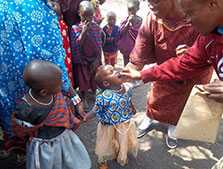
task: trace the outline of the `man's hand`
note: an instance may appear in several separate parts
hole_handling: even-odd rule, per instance
[[[79,39],[81,47],[82,46],[84,45],[84,41],[85,41],[87,35],[91,25],[91,22],[85,21],[83,27],[82,25],[82,30],[80,35],[78,39]]]
[[[95,117],[95,114],[91,112],[89,112],[84,116],[83,120],[84,122],[88,122],[89,121]]]
[[[211,94],[208,95],[208,98],[213,99],[218,102],[223,103],[223,81],[219,80],[215,80],[215,81],[211,83],[204,86],[204,89]]]
[[[130,67],[126,67],[122,72],[120,72],[121,77],[124,79],[126,79],[126,81],[136,80],[140,80],[141,78],[140,72],[139,71],[135,69]]]
[[[132,15],[130,15],[127,20],[127,23],[126,21],[125,27],[132,26],[129,24],[132,24],[132,21],[134,16]]]
[[[130,15],[128,18],[128,22],[130,22],[130,24],[133,20],[135,16],[134,15]]]
[[[83,33],[87,32],[91,24],[90,22],[86,21],[85,21],[83,26],[82,29],[82,33]]]

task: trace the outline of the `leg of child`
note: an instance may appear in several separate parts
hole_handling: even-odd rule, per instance
[[[117,58],[118,52],[115,53],[110,55],[109,61],[110,59],[110,63],[112,66],[116,66],[115,65],[117,62]]]
[[[110,62],[109,57],[109,53],[104,52],[104,60],[105,64],[110,64],[110,63],[109,60]]]
[[[109,64],[113,66],[115,66],[115,65],[117,61],[117,54],[119,53],[115,52],[117,53],[104,53],[105,63],[105,64]]]
[[[129,126],[130,125],[128,132],[128,139],[129,141],[128,140],[129,153],[130,151],[135,158],[137,155],[139,146],[137,136],[136,130],[136,126],[135,121],[131,119],[130,122]]]
[[[115,131],[113,127],[112,126],[104,125],[103,125],[99,122],[98,126],[97,127],[97,132],[96,145],[95,152],[98,157],[99,168],[102,169],[107,169],[105,168],[107,165],[107,160],[111,160],[115,158],[116,154],[114,147],[114,141]]]
[[[122,123],[116,126],[116,137],[119,144],[119,149],[117,155],[117,162],[122,166],[126,165],[128,161],[127,154],[128,156],[128,147],[129,149],[128,145],[129,145],[128,141],[128,137],[129,123]]]

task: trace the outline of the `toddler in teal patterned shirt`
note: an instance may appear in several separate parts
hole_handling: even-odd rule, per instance
[[[127,164],[127,156],[128,152],[132,152],[135,156],[137,155],[138,145],[136,134],[136,129],[134,120],[132,118],[136,111],[132,103],[132,90],[136,85],[129,83],[123,83],[123,79],[121,77],[119,72],[114,70],[114,67],[110,65],[101,65],[97,70],[96,77],[95,77],[99,90],[97,94],[96,99],[95,105],[91,112],[88,113],[85,118],[86,121],[96,116],[98,121],[97,133],[96,146],[96,153],[98,157],[98,161],[100,166],[99,168],[108,168],[106,161],[116,159],[119,164],[123,165]]]

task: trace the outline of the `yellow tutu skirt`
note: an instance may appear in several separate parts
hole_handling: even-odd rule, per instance
[[[97,129],[96,150],[95,149],[96,154],[98,157],[98,161],[99,163],[103,163],[107,161],[107,160],[111,160],[116,159],[119,164],[123,166],[127,164],[128,160],[127,156],[129,152],[133,154],[136,158],[138,150],[138,142],[136,132],[136,128],[135,123],[133,120],[129,120],[129,121],[121,123],[121,124],[114,126],[104,125],[99,122]]]

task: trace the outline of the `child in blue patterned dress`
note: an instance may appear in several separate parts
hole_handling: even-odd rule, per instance
[[[132,118],[136,111],[132,103],[132,90],[134,86],[132,83],[124,83],[120,76],[119,72],[114,70],[114,67],[110,65],[101,65],[97,70],[95,79],[98,87],[100,88],[97,94],[96,99],[95,105],[91,112],[90,112],[85,116],[85,120],[87,121],[96,116],[99,122],[97,129],[96,149],[95,151],[98,157],[99,169],[108,169],[107,160],[111,160],[116,159],[119,164],[123,166],[127,163],[127,156],[128,152],[132,152],[135,157],[137,155],[138,147],[138,143],[136,134],[136,130],[134,121]]]

